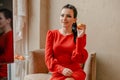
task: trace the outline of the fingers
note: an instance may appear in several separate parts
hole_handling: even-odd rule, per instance
[[[67,68],[65,68],[62,72],[63,75],[66,76],[71,76],[73,72],[71,69]]]
[[[85,33],[85,31],[83,30],[77,30],[77,35],[78,37],[82,37]]]
[[[24,56],[19,55],[15,55],[14,58],[14,59],[19,60],[25,60]]]
[[[78,37],[81,37],[85,34],[86,26],[85,24],[78,24],[77,29],[77,33]]]
[[[71,72],[73,71],[69,69],[66,71],[66,75],[71,76],[73,72]]]
[[[86,25],[84,24],[78,24],[77,26],[78,30],[85,30],[86,29]]]

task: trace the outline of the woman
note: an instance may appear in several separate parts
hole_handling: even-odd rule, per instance
[[[47,34],[46,40],[45,55],[45,61],[47,66],[49,70],[50,71],[52,72],[52,76],[51,80],[85,80],[86,75],[84,71],[83,71],[81,66],[80,65],[80,64],[84,64],[88,56],[88,54],[85,48],[86,42],[85,25],[80,25],[78,29],[77,26],[77,22],[76,24],[77,16],[77,12],[76,8],[72,5],[70,4],[66,4],[62,9],[60,18],[61,26],[62,26],[61,29],[57,30],[49,30]]]
[[[7,80],[7,64],[5,63],[9,63],[13,62],[14,58],[13,57],[13,38],[12,23],[12,12],[10,10],[6,9],[0,9],[0,28],[2,32],[0,35],[0,80]]]

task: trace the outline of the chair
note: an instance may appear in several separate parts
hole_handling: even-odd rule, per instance
[[[45,59],[44,58],[45,54],[45,50],[44,49],[40,49],[38,50],[30,51],[29,54],[29,58],[28,73],[29,74],[24,77],[24,80],[49,80],[51,76],[51,72],[50,74],[45,64]],[[85,64],[84,63],[84,68],[83,68],[86,74],[86,80],[96,80],[96,53],[92,53],[88,55],[88,58]]]

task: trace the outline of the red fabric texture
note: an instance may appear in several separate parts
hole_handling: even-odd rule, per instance
[[[0,77],[7,77],[7,64],[4,63],[10,63],[14,61],[13,50],[13,31],[10,31],[6,33],[1,36],[0,37]]]
[[[73,72],[72,76],[70,77],[72,77],[76,80],[85,80],[86,73],[85,75],[85,73],[82,69],[80,65],[81,64],[85,63],[86,60],[88,56],[87,50],[85,49],[86,41],[86,34],[82,37],[76,39],[76,45],[74,42],[74,38],[73,34],[72,34],[65,36],[61,34],[58,30],[49,30],[47,33],[46,41],[45,52],[45,61],[47,66],[50,72],[51,71],[53,74],[51,80],[63,80],[68,77],[61,74],[64,68],[68,68],[72,70]]]

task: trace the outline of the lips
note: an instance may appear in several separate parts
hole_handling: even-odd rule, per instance
[[[61,23],[67,24],[69,22],[63,22]]]

